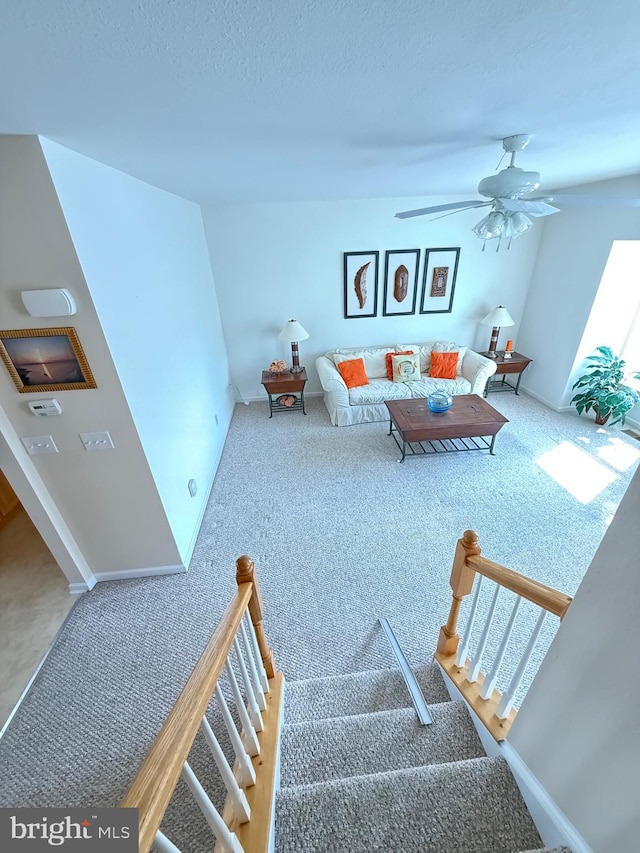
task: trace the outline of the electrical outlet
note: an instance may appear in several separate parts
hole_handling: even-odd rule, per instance
[[[54,453],[59,453],[58,449],[51,435],[46,436],[42,436],[22,437],[21,440],[30,455],[36,455]]]

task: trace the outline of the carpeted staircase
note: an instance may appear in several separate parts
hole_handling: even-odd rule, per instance
[[[368,853],[375,850],[408,853],[517,853],[542,850],[542,843],[504,758],[487,758],[464,702],[451,702],[438,667],[430,663],[415,672],[434,718],[433,726],[420,727],[401,675],[393,670],[375,670],[348,675],[291,682],[286,684],[283,738],[281,746],[281,787],[276,799],[276,853]]]

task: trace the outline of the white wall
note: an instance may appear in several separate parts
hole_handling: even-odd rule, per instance
[[[229,390],[228,366],[200,207],[44,139],[42,145],[83,272],[183,562],[189,561],[231,417],[234,400]],[[191,498],[187,485],[191,477],[198,482],[198,494]]]
[[[96,580],[82,553],[44,484],[33,462],[8,419],[3,409],[0,407],[0,469],[12,485],[13,489],[69,583],[70,591],[74,593],[83,592],[95,585]]]
[[[538,244],[540,224],[531,233],[514,242],[510,251],[495,252],[495,244],[482,253],[482,243],[470,230],[485,212],[469,211],[429,223],[428,217],[400,220],[393,217],[396,212],[442,202],[443,198],[407,198],[330,202],[237,205],[204,208],[204,217],[232,377],[243,400],[264,397],[259,374],[275,356],[290,359],[290,347],[276,339],[287,318],[299,319],[311,337],[300,344],[301,362],[308,367],[310,392],[321,390],[313,362],[317,356],[334,347],[450,339],[480,349],[487,349],[491,330],[478,321],[498,304],[504,304],[518,323],[521,315]],[[381,317],[385,249],[462,247],[452,313],[395,317]],[[343,252],[380,250],[378,314],[376,318],[343,319]],[[509,337],[517,341],[518,326],[502,331],[500,345]],[[419,294],[421,286],[423,251],[420,264]]]
[[[110,572],[137,572],[151,569],[178,570],[183,566],[135,427],[61,209],[39,142],[35,137],[0,137],[0,316],[3,330],[74,326],[98,384],[96,389],[19,394],[4,365],[0,365],[0,407],[17,436],[51,434],[59,449],[59,454],[32,457],[33,465],[91,571],[97,575]],[[76,298],[78,314],[64,318],[30,318],[21,302],[20,290],[67,286]],[[82,446],[78,433],[109,430],[117,449],[108,452],[88,453]],[[63,416],[38,420],[29,413],[27,400],[55,396],[63,406]]]
[[[638,806],[638,769],[640,763],[640,682],[637,673],[637,650],[640,646],[640,574],[638,570],[637,526],[640,513],[640,468],[635,474],[521,708],[509,739],[531,770],[596,853],[637,853],[640,836],[640,810]]]
[[[523,377],[522,387],[555,408],[568,406],[571,396],[571,379],[577,360],[589,353],[580,349],[584,333],[614,240],[640,240],[640,208],[602,207],[567,207],[546,219],[533,275],[519,333],[518,347],[534,360]],[[640,175],[573,188],[570,192],[600,195],[626,195],[640,198]]]

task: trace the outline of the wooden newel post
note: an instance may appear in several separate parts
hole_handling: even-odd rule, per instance
[[[481,549],[478,543],[478,536],[473,530],[466,530],[457,543],[450,580],[450,584],[453,594],[453,598],[447,623],[441,627],[436,651],[448,656],[456,654],[459,642],[459,636],[457,632],[457,623],[462,599],[471,592],[476,572],[466,564],[467,557],[481,554]]]
[[[263,624],[263,607],[259,584],[256,575],[254,561],[248,556],[244,555],[236,560],[236,581],[238,585],[250,582],[253,586],[253,593],[248,605],[250,616],[256,635],[264,667],[268,678],[273,678],[276,672],[273,652],[267,641]]]

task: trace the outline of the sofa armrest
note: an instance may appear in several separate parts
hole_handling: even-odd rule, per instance
[[[335,406],[350,406],[348,389],[341,375],[331,360],[325,356],[321,356],[316,359],[316,367],[322,387],[330,395]]]
[[[471,384],[471,393],[477,394],[481,396],[484,394],[486,384],[488,380],[496,371],[496,364],[493,360],[471,350],[467,349],[462,361],[461,370],[462,376],[468,380]]]

